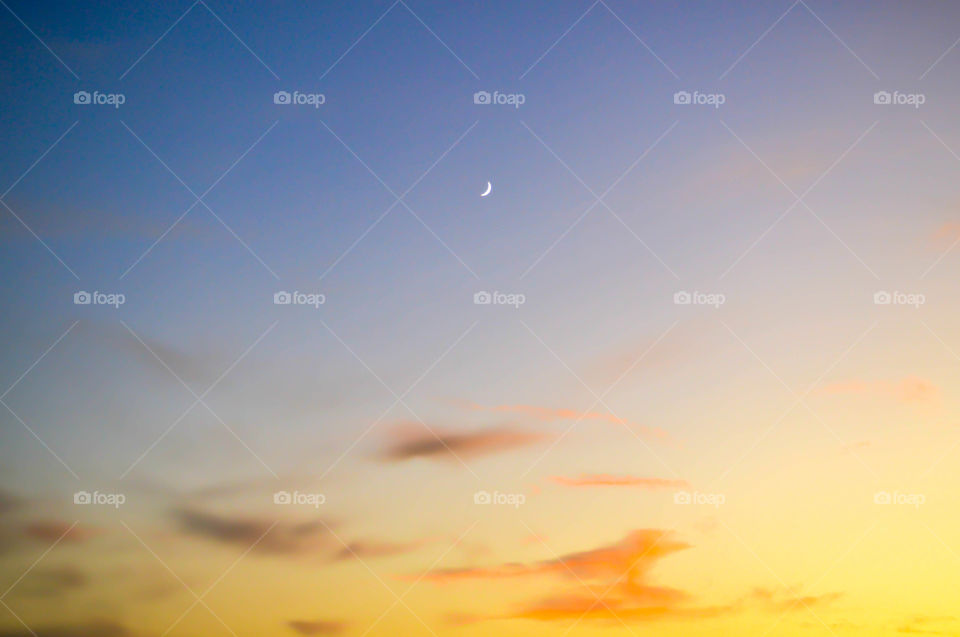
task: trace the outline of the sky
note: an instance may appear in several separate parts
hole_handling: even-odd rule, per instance
[[[960,635],[954,592],[960,584],[958,492],[960,350],[955,275],[960,263],[960,88],[960,5],[931,1],[626,2],[621,0],[448,3],[432,1],[80,3],[1,0],[0,287],[0,637],[377,636],[833,635]]]

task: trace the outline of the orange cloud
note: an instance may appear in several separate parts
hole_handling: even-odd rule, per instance
[[[618,543],[587,551],[569,554],[550,560],[529,564],[509,564],[493,567],[476,567],[456,569],[442,569],[427,573],[423,578],[436,582],[447,582],[472,579],[496,579],[537,575],[547,575],[576,576],[583,579],[616,578],[623,576],[629,579],[638,579],[658,560],[667,555],[689,548],[688,544],[670,538],[669,532],[655,529],[639,529],[631,532]]]
[[[839,592],[820,595],[798,595],[792,588],[780,591],[758,588],[749,595],[728,604],[707,606],[694,604],[693,596],[686,591],[666,586],[657,586],[649,581],[653,567],[663,558],[692,547],[685,542],[675,539],[671,532],[657,529],[639,529],[629,533],[618,542],[587,551],[571,553],[552,559],[527,564],[511,563],[488,567],[475,567],[434,570],[419,577],[437,583],[446,584],[470,580],[498,580],[521,577],[553,577],[565,584],[565,589],[521,605],[518,609],[499,617],[460,617],[458,623],[471,623],[485,619],[519,618],[541,620],[651,621],[661,619],[709,618],[753,607],[772,612],[781,612],[834,601],[840,597]]]
[[[625,486],[638,487],[646,489],[683,488],[691,486],[687,481],[658,478],[648,478],[632,476],[617,476],[605,474],[583,474],[574,478],[559,476],[552,476],[548,479],[559,485],[573,487],[614,486]]]
[[[527,446],[546,439],[547,435],[539,433],[523,431],[508,427],[502,427],[480,431],[461,433],[431,431],[418,423],[406,423],[394,430],[388,443],[381,453],[381,458],[390,461],[401,461],[416,458],[451,459],[473,457],[492,454]]]
[[[938,243],[943,244],[951,243],[960,238],[960,222],[948,221],[941,225],[933,234],[933,240]]]
[[[612,595],[603,596],[601,591],[596,597],[584,596],[547,600],[515,613],[512,617],[547,621],[552,620],[572,620],[631,621],[640,621],[667,618],[703,618],[714,617],[733,611],[734,607],[730,605],[706,607],[683,607],[670,604],[655,604],[637,605],[612,598]]]
[[[554,595],[529,603],[509,617],[543,620],[587,618],[608,619],[618,616],[625,619],[649,619],[667,615],[702,614],[717,612],[721,609],[700,609],[683,606],[691,598],[687,592],[674,588],[650,585],[647,581],[651,569],[662,558],[690,547],[687,543],[674,539],[669,532],[656,529],[641,529],[630,532],[618,542],[590,550],[568,554],[554,559],[528,564],[508,564],[496,566],[438,570],[425,574],[422,578],[438,583],[448,583],[473,579],[490,580],[531,576],[557,577],[568,583],[573,582],[574,591]],[[602,603],[596,600],[602,595]]]
[[[905,403],[918,403],[938,400],[941,389],[930,381],[917,377],[910,376],[905,378],[898,382],[853,380],[834,383],[823,387],[819,392],[834,395],[851,394],[870,395],[892,399]]]

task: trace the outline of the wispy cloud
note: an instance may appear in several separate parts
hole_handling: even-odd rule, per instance
[[[216,514],[195,509],[176,509],[172,514],[183,533],[226,544],[233,544],[247,548],[256,544],[255,550],[263,553],[294,554],[314,553],[329,547],[328,531],[321,520],[312,520],[301,522],[276,521],[260,518]]]
[[[780,613],[792,610],[801,610],[812,606],[828,604],[841,598],[843,594],[835,592],[816,595],[802,595],[791,589],[778,590],[766,588],[755,588],[750,597],[771,611]]]
[[[510,563],[494,566],[441,569],[418,576],[438,584],[450,584],[462,581],[479,580],[495,581],[523,577],[547,577],[560,579],[565,585],[556,592],[522,604],[514,611],[499,617],[453,616],[459,625],[490,619],[517,618],[541,620],[649,621],[668,618],[679,619],[710,618],[751,608],[779,614],[786,611],[830,603],[842,597],[839,593],[801,595],[791,588],[777,590],[758,588],[738,600],[726,604],[712,605],[698,604],[690,592],[676,588],[656,585],[650,581],[652,569],[664,558],[693,547],[686,542],[676,539],[671,531],[656,529],[639,529],[629,533],[618,542],[581,552],[570,553],[547,560],[526,564]]]
[[[60,566],[62,567],[44,568],[38,569],[30,573],[26,579],[11,593],[20,596],[51,597],[61,595],[86,586],[89,582],[88,576],[81,570],[72,566]]]
[[[435,570],[424,575],[425,579],[437,582],[446,582],[470,579],[497,579],[537,575],[576,575],[587,580],[606,577],[616,578],[623,574],[629,579],[637,579],[643,576],[656,561],[673,553],[690,548],[689,544],[673,539],[669,532],[655,529],[639,529],[631,532],[617,543],[586,551],[568,554],[549,560],[528,564],[509,564],[493,567],[477,567]]]
[[[856,379],[828,384],[819,391],[824,394],[841,395],[847,394],[872,396],[890,399],[905,403],[919,403],[935,401],[940,398],[940,387],[928,380],[914,376],[910,376],[898,381],[869,381]]]
[[[485,580],[537,576],[547,576],[561,579],[566,585],[564,591],[525,603],[507,617],[543,620],[594,619],[606,621],[617,618],[636,621],[665,617],[705,617],[728,611],[731,607],[699,607],[690,604],[692,596],[685,591],[670,587],[653,585],[648,581],[652,567],[663,558],[689,548],[689,544],[675,539],[669,531],[654,529],[641,529],[630,532],[618,542],[590,550],[566,554],[555,558],[530,564],[506,564],[497,566],[438,570],[425,574],[425,578],[438,584],[475,579]]]
[[[521,430],[506,425],[491,429],[462,433],[436,430],[432,432],[418,423],[405,423],[392,431],[380,455],[383,460],[392,461],[401,461],[416,458],[455,460],[457,456],[463,458],[490,455],[528,446],[549,438],[546,434]]]
[[[469,402],[463,402],[469,410],[516,414],[543,422],[573,421],[602,422],[625,426],[652,439],[664,440],[669,438],[669,433],[659,428],[645,426],[605,412],[552,407],[524,404],[504,404],[492,406],[487,406]]]
[[[954,221],[946,221],[932,234],[932,238],[935,243],[939,244],[942,250],[942,244],[950,245],[960,237],[960,222]]]
[[[385,542],[373,540],[358,540],[349,543],[336,554],[334,560],[365,559],[391,557],[408,553],[418,550],[426,544],[427,540],[407,542]]]
[[[691,486],[685,480],[613,475],[605,474],[581,474],[576,477],[554,476],[549,477],[549,480],[562,486],[573,487],[603,487],[608,486],[635,487],[652,490],[659,489],[666,489],[685,488]]]
[[[0,489],[0,514],[6,514],[20,507],[23,503],[22,499],[5,490]]]
[[[862,440],[845,445],[840,449],[845,453],[854,453],[858,451],[869,449],[872,445],[872,442],[868,440]]]
[[[468,407],[473,410],[506,413],[522,414],[542,421],[551,422],[559,420],[596,420],[618,424],[627,424],[627,421],[611,414],[593,411],[582,411],[565,408],[555,408],[523,404],[508,404],[492,406],[486,406],[474,403],[467,403]]]
[[[956,629],[948,627],[957,623],[957,618],[953,616],[930,616],[916,615],[909,618],[897,627],[896,632],[906,634],[935,635],[954,635],[958,634]]]
[[[310,636],[317,635],[333,635],[342,633],[346,628],[344,623],[333,621],[316,621],[294,620],[288,622],[288,626],[298,634]]]
[[[111,622],[95,622],[83,624],[47,626],[48,627],[36,627],[32,629],[14,630],[0,632],[0,637],[130,637],[134,634],[121,625]]]
[[[24,529],[24,535],[48,544],[59,540],[63,542],[83,542],[100,534],[102,530],[90,527],[84,527],[63,521],[57,520],[44,520],[29,523]]]

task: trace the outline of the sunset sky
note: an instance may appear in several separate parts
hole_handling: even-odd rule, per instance
[[[938,1],[397,1],[84,3],[1,0],[0,251],[0,637],[593,636],[960,635],[960,399],[957,273],[960,265],[960,4]]]

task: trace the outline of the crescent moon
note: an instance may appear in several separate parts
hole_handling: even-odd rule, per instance
[[[486,190],[481,195],[481,197],[485,197],[490,194],[491,190],[492,190],[492,186],[491,182],[488,181]]]

